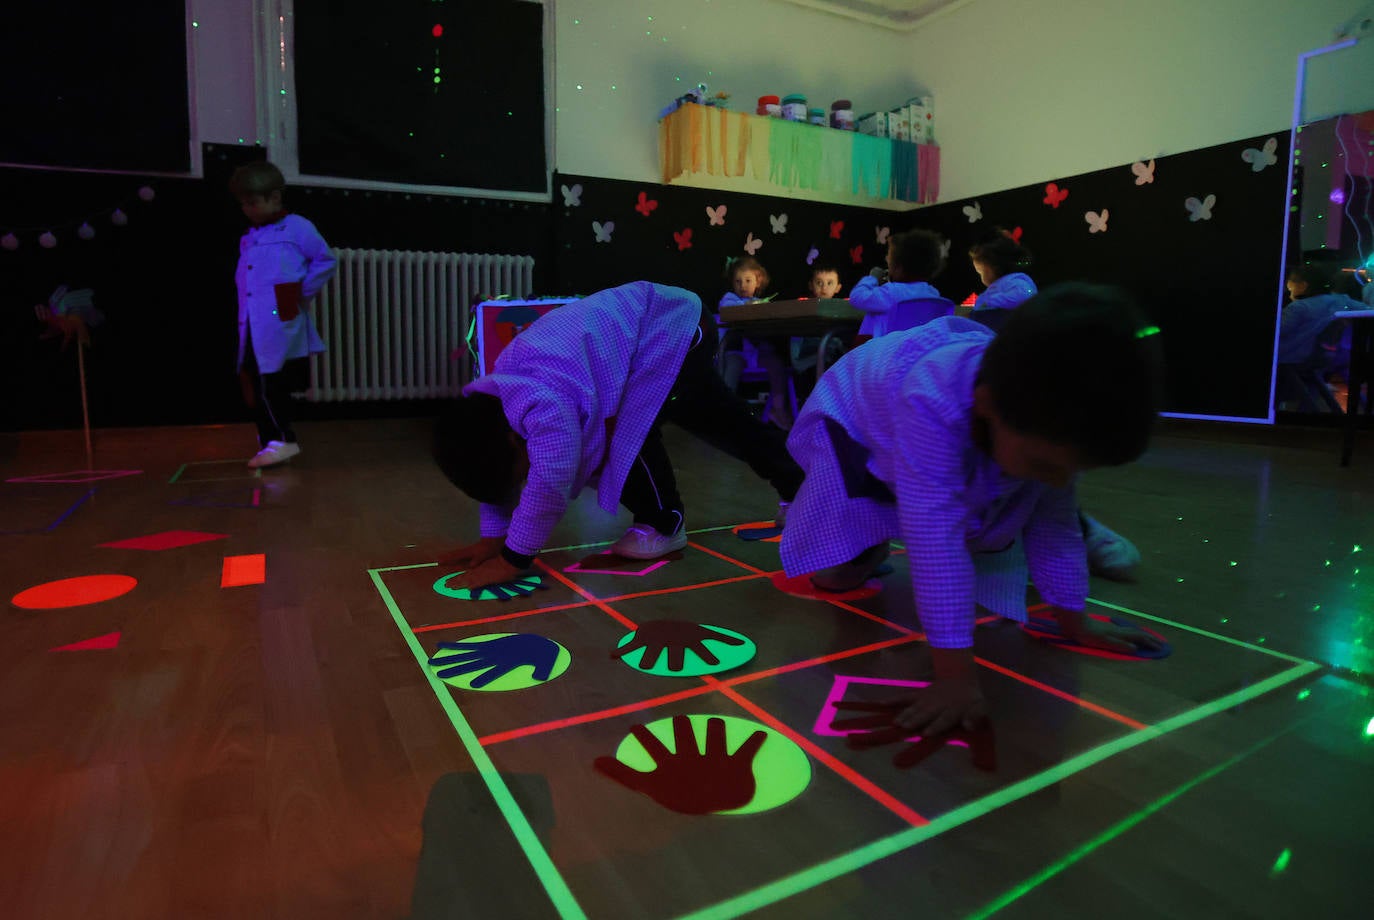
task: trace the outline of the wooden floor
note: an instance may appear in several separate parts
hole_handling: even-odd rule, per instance
[[[1167,661],[1108,662],[1042,644],[1003,624],[980,628],[977,648],[997,730],[998,771],[974,771],[966,751],[948,747],[912,770],[896,770],[889,750],[859,751],[813,729],[836,677],[918,680],[925,668],[901,556],[878,596],[841,605],[791,598],[772,587],[776,545],[740,541],[727,526],[772,517],[770,496],[742,467],[670,432],[694,535],[682,557],[643,577],[562,572],[597,546],[543,556],[546,590],[506,603],[457,601],[434,592],[436,551],[473,538],[476,509],[431,468],[421,421],[304,424],[300,459],[255,478],[242,465],[254,442],[247,427],[96,432],[95,469],[138,472],[86,482],[17,481],[86,469],[79,433],[0,436],[0,575],[5,604],[0,657],[0,913],[12,918],[613,917],[982,917],[1367,917],[1367,869],[1374,861],[1374,699],[1374,445],[1364,441],[1351,469],[1337,467],[1338,432],[1317,432],[1274,447],[1212,428],[1175,429],[1134,467],[1090,473],[1082,489],[1086,509],[1136,540],[1146,559],[1137,585],[1093,581],[1094,609],[1149,625],[1174,645]],[[804,750],[812,781],[798,798],[762,814],[690,816],[670,812],[592,770],[635,725],[682,714],[730,715],[763,723]],[[449,689],[422,661],[442,640],[524,631],[557,640],[573,657],[566,675],[507,694]],[[642,675],[609,658],[627,623],[682,618],[738,630],[758,645],[754,661],[714,679]],[[80,606],[33,610],[9,600],[37,585],[90,575],[129,575],[138,585],[120,597]],[[627,521],[603,516],[585,495],[553,538],[560,547],[615,539]],[[222,588],[226,557],[265,556],[265,581]],[[101,545],[172,530],[216,537],[161,550]]]

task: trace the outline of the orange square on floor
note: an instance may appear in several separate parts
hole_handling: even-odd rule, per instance
[[[223,561],[221,588],[258,584],[265,582],[265,554],[254,554],[250,555],[226,556]]]

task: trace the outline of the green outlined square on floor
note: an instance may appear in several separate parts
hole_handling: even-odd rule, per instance
[[[1282,670],[1226,694],[1191,707],[1160,722],[1125,733],[938,815],[927,823],[902,828],[797,871],[782,870],[752,889],[732,894],[683,916],[679,910],[667,909],[663,915],[705,920],[726,920],[777,903],[913,847],[1045,789],[1114,756],[1204,720],[1320,670],[1318,664],[1159,617],[1095,601],[1099,606],[1277,659],[1289,665]],[[428,666],[428,653],[389,590],[383,575],[413,566],[369,569],[373,583],[431,686],[558,913],[568,919],[588,916],[573,891],[569,879],[559,870],[509,791],[501,773],[453,694]],[[587,759],[575,733],[560,732],[553,746],[570,745],[574,750],[557,762]],[[680,827],[683,816],[670,815],[666,820]],[[581,609],[589,614],[597,604],[591,602]],[[522,737],[517,742],[538,743],[538,739]],[[678,702],[655,708],[682,707]],[[603,733],[613,722],[595,729]],[[741,701],[737,692],[730,698]]]
[[[168,480],[168,484],[195,482],[215,482],[260,479],[262,475],[261,469],[250,469],[246,466],[248,458],[218,460],[190,461],[183,463]]]

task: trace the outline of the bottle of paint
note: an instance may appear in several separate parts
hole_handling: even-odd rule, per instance
[[[854,115],[851,101],[846,99],[840,99],[832,102],[830,117],[832,127],[843,130],[854,130]]]
[[[825,110],[820,108],[811,108],[809,111],[809,122],[814,125],[827,126],[828,122],[827,114]]]
[[[757,114],[762,116],[781,117],[782,111],[780,97],[776,95],[765,95],[759,97],[758,101]]]
[[[800,122],[806,122],[808,113],[808,106],[806,96],[799,94],[791,94],[786,96],[781,100],[782,116],[785,120]]]

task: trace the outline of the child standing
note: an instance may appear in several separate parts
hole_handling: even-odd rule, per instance
[[[252,225],[241,239],[239,260],[235,277],[238,293],[238,366],[246,398],[254,410],[261,448],[247,464],[253,468],[277,465],[301,453],[291,422],[290,394],[305,382],[307,355],[326,350],[304,305],[319,292],[335,271],[336,262],[325,241],[310,221],[283,209],[284,177],[278,168],[268,162],[254,162],[238,168],[231,177],[230,189]]]
[[[969,255],[975,270],[986,289],[977,299],[970,318],[987,326],[995,331],[999,330],[1011,311],[1037,293],[1037,288],[1033,280],[1021,270],[1031,265],[1031,253],[1004,230],[999,230],[997,236],[986,242],[977,244],[970,248]]]
[[[750,341],[757,352],[758,362],[767,372],[769,383],[769,420],[784,431],[790,429],[792,422],[790,396],[789,341],[785,338],[778,337]],[[733,260],[726,271],[731,289],[722,296],[718,307],[742,305],[759,301],[770,283],[770,275],[757,259],[749,256]],[[734,378],[737,385],[738,375],[736,371]],[[743,354],[737,359],[742,362]]]
[[[1112,289],[1068,284],[1043,292],[1015,311],[998,337],[979,324],[952,316],[873,341],[847,355],[820,379],[789,437],[788,448],[807,473],[790,512],[781,545],[782,562],[789,577],[810,572],[817,587],[841,591],[860,584],[887,555],[888,540],[902,539],[908,551],[918,618],[931,646],[936,681],[896,718],[901,727],[930,735],[980,720],[985,715],[972,653],[976,603],[1011,619],[1026,620],[1026,569],[1067,637],[1088,645],[1118,650],[1154,644],[1146,633],[1093,621],[1085,616],[1088,570],[1075,497],[1075,478],[1082,469],[1130,462],[1144,452],[1157,411],[1160,373],[1155,337],[1134,308]],[[1082,380],[1112,379],[1110,388],[1082,387]]]
[[[481,503],[480,540],[441,559],[469,569],[449,582],[455,587],[475,587],[504,582],[530,566],[572,499],[594,479],[598,479],[598,504],[610,514],[622,503],[633,513],[635,523],[611,549],[621,556],[650,560],[686,546],[683,505],[659,430],[661,421],[670,420],[748,465],[778,491],[780,520],[803,477],[788,455],[782,432],[758,422],[718,377],[699,328],[703,315],[700,298],[684,289],[637,282],[604,291],[557,309],[531,324],[498,358],[493,372],[470,384],[439,420],[435,437],[435,459],[451,483]]]
[[[859,331],[861,341],[912,328],[939,317],[953,315],[956,306],[942,297],[930,282],[944,267],[943,240],[933,232],[915,229],[890,237],[886,259],[887,269],[876,268],[853,288],[849,300],[854,307],[866,314]]]

